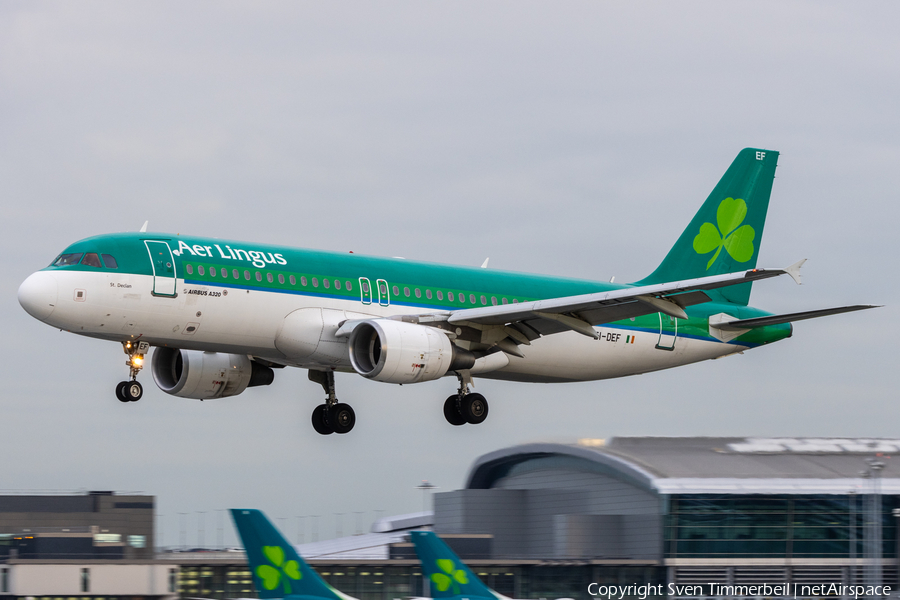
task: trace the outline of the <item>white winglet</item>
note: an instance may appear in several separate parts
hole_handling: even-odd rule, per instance
[[[799,286],[801,283],[800,269],[807,260],[808,259],[801,259],[801,260],[784,269],[785,273],[787,273]]]
[[[488,267],[489,257],[485,259],[485,260],[481,266],[481,268],[486,268]]]
[[[150,221],[146,220],[142,227],[141,227],[139,231],[142,232],[146,232],[149,222]]]

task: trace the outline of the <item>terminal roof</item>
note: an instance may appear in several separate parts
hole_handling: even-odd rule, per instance
[[[470,472],[467,487],[488,488],[511,471],[539,458],[568,457],[570,467],[581,463],[586,470],[600,472],[662,494],[681,493],[757,493],[826,494],[869,493],[872,485],[868,477],[877,472],[883,493],[900,493],[900,440],[866,438],[620,437],[609,440],[587,439],[574,444],[529,444],[507,448],[479,457]]]

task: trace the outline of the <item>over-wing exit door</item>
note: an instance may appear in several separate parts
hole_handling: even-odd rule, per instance
[[[371,304],[372,300],[372,291],[370,281],[369,279],[364,277],[359,277],[360,289],[360,299],[362,304],[367,305]]]

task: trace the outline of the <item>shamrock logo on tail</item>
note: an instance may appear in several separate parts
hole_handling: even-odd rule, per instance
[[[755,230],[749,225],[740,226],[747,214],[747,207],[744,199],[735,199],[730,197],[721,201],[717,210],[717,226],[707,222],[703,223],[693,241],[693,248],[699,254],[705,254],[715,251],[707,266],[707,271],[718,257],[723,247],[732,258],[738,262],[748,262],[752,257],[755,249],[753,243],[755,236]]]
[[[437,559],[436,563],[438,567],[444,573],[433,573],[430,578],[440,592],[444,592],[452,585],[454,594],[457,595],[461,593],[458,584],[466,584],[468,581],[465,571],[455,568],[454,560],[448,559]]]
[[[289,579],[299,580],[303,577],[299,570],[299,565],[297,561],[293,560],[285,561],[285,554],[283,549],[278,546],[265,546],[261,549],[266,557],[274,566],[266,565],[261,565],[256,568],[256,574],[262,580],[263,586],[266,590],[273,590],[277,588],[283,580],[285,594],[290,595],[292,592]]]

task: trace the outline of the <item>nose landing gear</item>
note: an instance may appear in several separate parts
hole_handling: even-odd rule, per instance
[[[142,386],[136,379],[144,364],[144,357],[150,346],[148,342],[136,342],[128,340],[122,343],[124,352],[129,356],[126,364],[130,369],[130,380],[121,382],[116,387],[116,397],[121,402],[135,402],[141,399],[143,392]]]
[[[325,404],[317,405],[312,414],[312,425],[316,432],[322,435],[328,435],[332,433],[345,434],[352,430],[355,424],[355,411],[347,404],[338,402],[336,397],[333,371],[319,371],[310,369],[307,374],[310,380],[321,384],[327,395]]]

